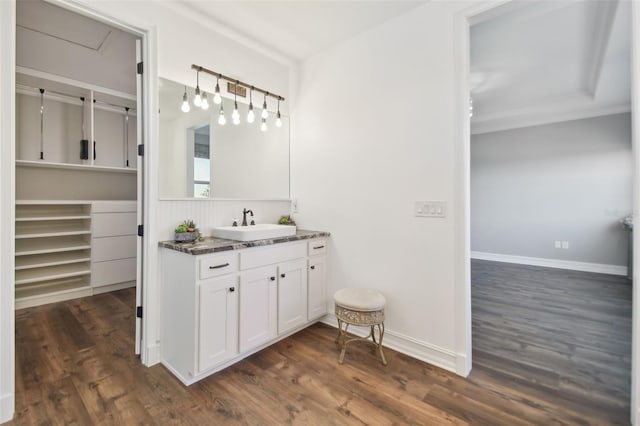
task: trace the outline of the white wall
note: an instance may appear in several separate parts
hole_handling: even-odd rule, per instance
[[[539,258],[625,266],[627,262],[628,233],[618,222],[632,211],[632,186],[631,119],[630,114],[613,115],[476,135],[471,138],[471,247],[472,251]],[[569,249],[554,249],[554,240],[569,241]]]
[[[300,213],[294,217],[302,227],[331,231],[330,267],[328,272],[329,294],[342,287],[373,287],[383,292],[387,299],[387,328],[389,340],[406,351],[449,369],[455,370],[456,358],[463,356],[456,347],[454,308],[454,231],[456,206],[454,202],[455,81],[454,56],[454,15],[465,3],[441,2],[424,5],[408,14],[387,22],[304,62],[292,118],[292,196],[298,198]],[[412,215],[415,200],[441,200],[447,203],[447,217],[443,219],[416,218]]]

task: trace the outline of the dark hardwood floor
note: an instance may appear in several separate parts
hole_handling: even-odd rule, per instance
[[[238,424],[263,425],[302,424],[308,425],[393,424],[437,425],[454,424],[523,425],[628,423],[628,375],[630,328],[630,289],[619,279],[601,275],[598,284],[587,276],[584,283],[567,272],[574,285],[592,288],[593,298],[579,298],[563,288],[547,289],[545,298],[525,290],[541,274],[536,269],[526,273],[520,286],[509,287],[494,265],[474,263],[474,323],[475,367],[467,380],[386,348],[388,367],[383,367],[371,345],[350,345],[343,365],[338,365],[334,329],[319,323],[187,388],[160,365],[144,368],[133,353],[134,293],[132,289],[16,311],[16,417],[11,424],[171,424],[216,425]],[[557,329],[560,341],[553,343],[539,341],[551,332],[544,328]],[[574,314],[556,326],[552,321],[566,311]],[[501,353],[491,349],[501,342],[505,345]],[[514,314],[515,306],[523,306],[522,315]],[[509,306],[501,306],[507,295],[511,295]],[[538,314],[530,309],[539,304]],[[556,280],[543,274],[543,280]],[[488,286],[498,291],[493,296]],[[532,335],[529,341],[522,334]]]
[[[474,369],[510,382],[514,389],[524,389],[531,395],[552,395],[555,403],[579,413],[592,423],[628,423],[630,414],[631,339],[632,285],[625,277],[477,260],[472,260],[473,359]]]

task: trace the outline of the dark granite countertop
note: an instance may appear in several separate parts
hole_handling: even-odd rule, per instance
[[[245,242],[211,237],[205,237],[203,241],[199,241],[194,243],[177,243],[173,241],[162,241],[158,243],[159,247],[166,248],[192,255],[208,254],[226,251],[243,249],[252,247],[272,245],[277,244],[330,236],[330,232],[303,230],[297,229],[296,235],[292,236],[258,240]]]

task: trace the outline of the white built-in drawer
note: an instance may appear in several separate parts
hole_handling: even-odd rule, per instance
[[[92,235],[94,238],[98,237],[132,235],[137,235],[136,212],[125,212],[123,213],[103,213],[93,214],[92,219]]]
[[[92,253],[91,255],[92,261],[97,262],[136,257],[137,253],[136,239],[137,235],[128,235],[126,236],[108,237],[98,238],[94,238],[92,242]]]
[[[238,253],[231,253],[229,254],[208,256],[199,260],[199,279],[202,280],[217,276],[223,275],[229,273],[236,272],[238,269]]]
[[[101,262],[92,262],[91,281],[91,285],[96,287],[120,283],[130,281],[134,281],[136,278],[136,258],[131,258],[127,259],[123,259]]]
[[[117,201],[96,201],[92,202],[92,212],[95,213],[126,212],[137,212],[137,201],[131,201],[119,200]]]
[[[282,245],[278,244],[268,248],[262,247],[240,253],[240,269],[243,270],[269,265],[299,258],[306,257],[307,247],[306,242],[298,242],[290,244]]]
[[[308,253],[310,256],[315,255],[325,254],[326,252],[326,240],[324,239],[314,239],[309,241],[308,242]]]

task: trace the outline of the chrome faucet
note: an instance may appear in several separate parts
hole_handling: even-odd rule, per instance
[[[243,220],[241,226],[248,226],[247,222],[247,218],[246,216],[249,212],[252,218],[254,216],[254,214],[251,210],[244,208],[243,211]]]

